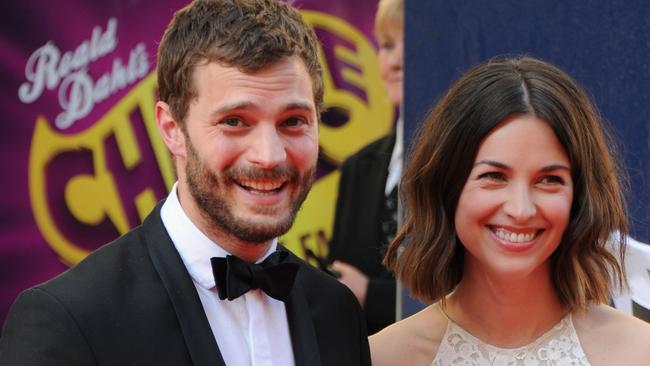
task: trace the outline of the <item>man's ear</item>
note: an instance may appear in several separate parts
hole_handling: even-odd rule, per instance
[[[156,119],[156,123],[160,134],[172,155],[176,157],[185,157],[186,153],[185,146],[185,136],[180,125],[173,116],[170,107],[167,103],[161,101],[157,101],[155,111]]]

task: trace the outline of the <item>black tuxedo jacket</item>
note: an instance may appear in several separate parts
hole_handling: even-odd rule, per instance
[[[52,280],[22,293],[12,307],[6,321],[0,343],[0,365],[7,366],[172,365],[225,365],[192,281],[162,223],[159,204],[142,225],[88,256],[84,261]],[[353,294],[343,285],[291,254],[291,260],[301,264],[294,287],[286,307],[296,364],[305,366],[322,365],[370,365],[366,330],[360,308]]]
[[[393,275],[381,264],[384,252],[380,247],[381,233],[381,215],[385,194],[385,188],[390,160],[396,137],[394,132],[368,145],[347,159],[341,168],[341,172],[333,233],[328,260],[339,260],[352,264],[369,277],[369,284],[364,306],[368,332],[372,334],[395,321],[395,309],[396,283]]]

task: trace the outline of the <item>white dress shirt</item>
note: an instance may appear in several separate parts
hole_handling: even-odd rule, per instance
[[[176,182],[161,209],[161,217],[165,227],[193,281],[222,356],[227,366],[268,366],[275,365],[290,366],[295,365],[285,305],[282,301],[271,298],[259,289],[252,290],[232,301],[219,299],[211,266],[210,257],[225,257],[229,253],[212,241],[194,225],[181,206],[178,199]],[[277,244],[275,239],[268,251],[260,258],[259,263],[276,250]]]
[[[397,119],[396,130],[396,140],[392,152],[388,168],[388,174],[385,187],[385,196],[389,196],[393,189],[398,183],[401,177],[403,164],[403,120],[401,116]]]

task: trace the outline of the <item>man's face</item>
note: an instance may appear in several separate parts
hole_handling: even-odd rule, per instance
[[[197,214],[208,231],[233,235],[243,241],[262,243],[286,232],[292,224],[297,210],[305,198],[313,182],[318,151],[318,126],[311,79],[302,61],[297,58],[287,58],[254,73],[245,73],[233,67],[225,67],[213,62],[200,64],[193,73],[197,97],[191,101],[185,123],[185,144],[186,156],[179,159],[179,194],[183,197],[183,190],[189,191],[193,204],[183,206],[191,217]]]

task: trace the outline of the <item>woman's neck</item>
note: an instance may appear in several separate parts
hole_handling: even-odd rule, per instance
[[[449,317],[470,333],[487,343],[504,348],[513,348],[528,344],[546,332],[566,314],[552,285],[548,265],[544,265],[529,275],[522,278],[513,279],[512,277],[491,275],[483,272],[467,271],[454,292],[447,298],[445,310]]]

